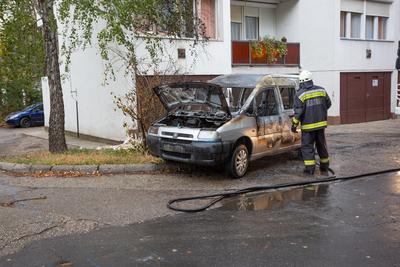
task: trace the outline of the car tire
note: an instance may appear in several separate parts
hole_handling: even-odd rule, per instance
[[[27,128],[31,126],[31,120],[27,117],[25,117],[21,119],[19,125],[20,123],[20,127],[25,128]]]
[[[226,167],[228,172],[231,177],[237,179],[243,177],[247,172],[249,165],[249,153],[247,147],[243,144],[239,144],[234,149],[230,159],[227,163]]]

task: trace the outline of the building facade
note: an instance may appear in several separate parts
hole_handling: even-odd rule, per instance
[[[397,99],[398,95],[399,73],[395,68],[400,31],[400,0],[257,0],[252,1],[220,0],[194,0],[205,25],[210,39],[207,45],[198,49],[198,56],[194,65],[191,52],[182,57],[182,52],[189,50],[190,40],[164,40],[169,55],[174,59],[186,75],[210,77],[216,75],[235,73],[279,73],[296,74],[302,69],[307,69],[313,72],[315,83],[326,88],[332,100],[333,105],[329,112],[330,123],[352,123],[388,119],[400,112]],[[95,46],[84,51],[77,51],[72,56],[71,72],[63,84],[66,120],[66,130],[75,132],[77,128],[76,100],[78,100],[80,133],[113,140],[124,140],[125,131],[122,125],[127,119],[116,108],[110,93],[120,95],[135,88],[134,80],[117,72],[116,80],[106,85],[104,83],[104,65]],[[284,37],[287,41],[288,54],[273,64],[267,64],[267,60],[255,56],[252,50],[252,41],[260,40],[265,36],[274,37],[279,40]],[[49,104],[48,93],[43,89],[44,106],[48,116]],[[146,53],[142,47],[142,54]]]

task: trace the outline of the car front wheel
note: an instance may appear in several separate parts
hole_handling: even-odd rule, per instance
[[[239,144],[234,150],[231,157],[230,161],[227,164],[227,169],[230,175],[234,178],[239,178],[243,177],[246,173],[248,169],[249,163],[249,155],[247,147],[243,144]]]
[[[23,128],[27,128],[31,126],[31,120],[29,118],[25,117],[21,119],[20,122],[20,126]]]

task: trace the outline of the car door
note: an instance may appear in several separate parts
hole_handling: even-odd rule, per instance
[[[259,125],[258,140],[257,148],[255,152],[259,156],[271,154],[275,152],[279,149],[282,136],[283,115],[281,112],[280,103],[278,100],[278,93],[277,88],[273,87],[267,87],[269,88],[262,89],[254,99],[257,117],[257,121]]]
[[[44,122],[44,116],[43,105],[39,105],[32,109],[31,116],[31,120],[33,124],[37,124],[42,125]]]
[[[296,82],[292,80],[288,79],[284,79],[280,78],[280,81],[276,82],[280,85],[278,85],[280,98],[282,103],[281,107],[282,109],[282,134],[281,147],[282,149],[290,147],[299,144],[300,140],[300,130],[297,134],[291,132],[291,126],[292,122],[291,121],[294,114],[294,100],[296,92],[297,86]]]

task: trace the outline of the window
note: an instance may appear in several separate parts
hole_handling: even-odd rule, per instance
[[[216,0],[179,0],[182,5],[179,11],[176,4],[174,1],[159,1],[157,8],[160,13],[155,16],[150,15],[142,16],[137,16],[136,19],[142,21],[135,26],[138,27],[138,32],[143,32],[156,34],[160,36],[168,36],[172,31],[172,27],[174,33],[180,32],[179,37],[193,37],[195,33],[213,39],[217,38],[217,20],[216,13],[217,7]],[[177,30],[176,27],[180,27]]]
[[[351,13],[351,38],[359,38],[361,37],[360,33],[361,25],[361,14],[359,13]]]
[[[347,23],[346,22],[346,18],[347,12],[343,12],[342,10],[340,18],[340,37],[346,37],[347,33],[346,32]]]
[[[255,103],[258,117],[259,116],[269,116],[278,115],[278,110],[275,96],[275,92],[273,88],[269,88],[264,90],[257,95],[255,99]]]
[[[246,34],[246,39],[249,40],[258,40],[259,36],[259,27],[258,18],[256,17],[245,16]]]
[[[240,23],[235,22],[231,22],[231,39],[237,41],[237,40],[241,40],[241,30],[242,24]]]
[[[216,37],[216,25],[215,0],[201,0],[200,2],[199,0],[200,6],[200,17],[203,28],[203,35],[206,37],[215,39]]]
[[[372,16],[366,16],[366,23],[365,28],[366,26],[365,33],[365,38],[368,39],[374,39],[374,17]]]
[[[285,110],[292,109],[293,109],[294,105],[295,89],[296,88],[290,87],[280,87],[280,92],[283,104]]]
[[[384,40],[387,39],[387,18],[385,17],[378,17],[378,39]]]

